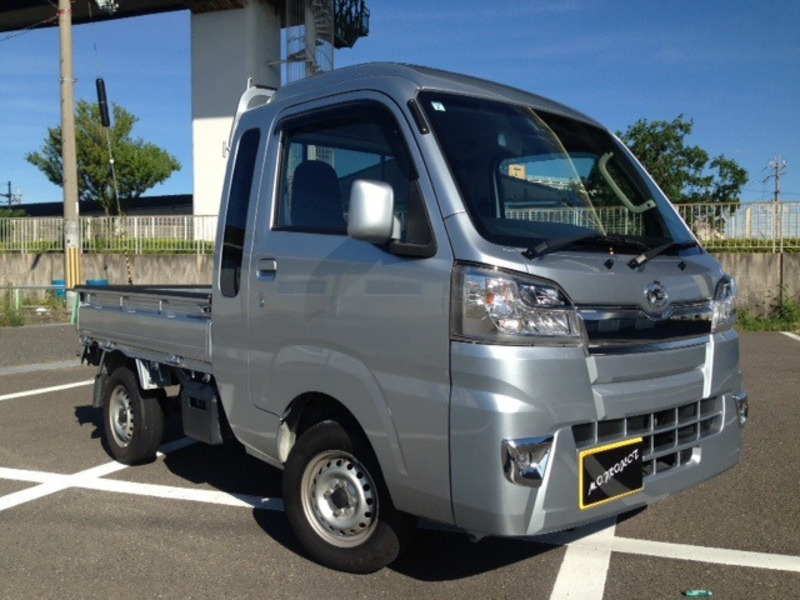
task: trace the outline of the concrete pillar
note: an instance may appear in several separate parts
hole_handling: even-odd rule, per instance
[[[250,76],[258,84],[276,87],[280,86],[281,30],[280,15],[271,7],[256,0],[249,0],[244,8],[214,12],[193,14],[191,24],[192,70],[193,150],[193,190],[195,215],[218,215],[228,153],[225,150],[238,100]]]

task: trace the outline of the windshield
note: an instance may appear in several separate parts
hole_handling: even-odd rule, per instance
[[[624,239],[633,253],[675,242],[677,246],[694,241],[680,219],[668,206],[668,201],[614,137],[604,130],[578,120],[521,106],[467,97],[422,91],[420,100],[462,195],[471,219],[482,236],[497,244],[530,247],[543,242]]]

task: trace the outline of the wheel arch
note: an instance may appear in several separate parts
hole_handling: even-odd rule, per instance
[[[367,441],[374,450],[368,436],[354,414],[342,403],[330,395],[318,392],[308,392],[300,395],[293,400],[287,408],[281,421],[277,444],[280,462],[285,463],[296,441],[306,430],[315,425],[326,420],[335,420],[345,427],[353,430]]]
[[[129,368],[136,374],[136,368],[133,360],[119,350],[113,350],[111,351],[102,351],[96,362],[90,362],[90,364],[95,364],[99,367],[95,377],[93,392],[93,407],[100,408],[103,406],[104,398],[106,391],[106,383],[111,374],[117,369],[124,366]]]

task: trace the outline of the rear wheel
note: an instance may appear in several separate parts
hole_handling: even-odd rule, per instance
[[[119,367],[108,376],[105,387],[103,423],[105,440],[109,451],[113,458],[122,463],[131,465],[154,461],[163,435],[164,417],[157,393],[140,391],[135,373],[125,367]]]
[[[358,573],[377,571],[394,560],[414,530],[414,519],[394,508],[372,451],[362,436],[334,421],[324,421],[308,429],[297,441],[286,463],[283,478],[283,490],[287,516],[295,533],[305,550],[319,563],[335,569]]]

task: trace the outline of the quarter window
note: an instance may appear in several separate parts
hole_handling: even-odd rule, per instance
[[[220,286],[222,295],[228,297],[238,296],[240,286],[245,232],[253,178],[260,139],[259,129],[250,129],[241,136],[238,146],[225,216],[225,223],[220,274]]]

